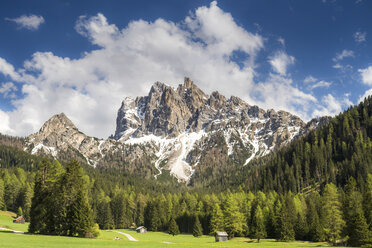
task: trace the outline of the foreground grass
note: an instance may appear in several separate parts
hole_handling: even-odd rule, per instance
[[[208,236],[203,236],[197,239],[191,235],[184,234],[175,236],[172,236],[166,233],[156,232],[150,232],[143,234],[138,234],[133,230],[123,229],[118,231],[128,233],[138,240],[138,242],[129,241],[124,235],[111,231],[101,231],[101,235],[96,239],[90,239],[67,237],[24,234],[16,234],[6,231],[0,231],[0,247],[10,247],[8,248],[19,247],[25,248],[42,247],[54,248],[71,247],[87,248],[94,247],[106,247],[110,248],[121,247],[197,247],[262,247],[314,247],[328,247],[329,244],[317,242],[317,243],[297,241],[293,242],[278,242],[266,239],[258,243],[254,240],[246,238],[235,238],[227,242],[217,243],[214,241],[214,237]],[[27,231],[28,224],[12,224],[14,214],[8,212],[0,211],[0,226],[19,231]],[[116,237],[123,239],[121,240],[112,240]]]

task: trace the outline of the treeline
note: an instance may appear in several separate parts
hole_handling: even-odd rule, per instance
[[[345,188],[338,188],[332,183],[326,185],[321,194],[315,191],[304,194],[294,194],[290,192],[283,194],[279,194],[273,191],[266,193],[259,191],[255,193],[239,191],[233,193],[229,191],[217,194],[180,193],[172,194],[159,194],[153,195],[133,192],[117,188],[112,195],[107,195],[102,190],[93,201],[93,207],[97,222],[101,228],[127,228],[143,225],[152,231],[170,231],[174,229],[174,219],[180,232],[195,234],[199,230],[206,235],[213,234],[217,231],[226,230],[230,237],[243,236],[260,239],[265,238],[273,238],[284,241],[297,240],[322,241],[328,241],[332,243],[345,242],[353,246],[357,246],[372,243],[372,177],[370,173],[363,193],[358,189],[354,179],[350,178]]]
[[[130,185],[122,185],[97,177],[98,180],[85,175],[81,167],[75,161],[62,166],[58,161],[51,162],[44,160],[39,164],[37,173],[24,171],[19,168],[1,169],[0,198],[1,208],[16,209],[21,207],[31,221],[30,232],[48,234],[94,237],[98,232],[93,223],[97,223],[101,229],[128,228],[143,225],[152,231],[167,231],[173,234],[180,232],[192,233],[196,236],[203,234],[209,235],[221,230],[226,230],[230,237],[243,236],[260,239],[265,238],[273,238],[285,241],[293,240],[326,241],[334,243],[342,241],[354,246],[371,243],[372,221],[372,174],[368,175],[362,190],[357,184],[356,180],[351,177],[344,188],[337,187],[332,183],[327,184],[321,191],[311,190],[305,193],[291,193],[279,194],[275,191],[261,192],[248,192],[238,189],[233,192],[227,191],[215,193],[184,191],[163,193],[144,189],[140,190]],[[24,194],[22,190],[15,194],[12,189],[21,188],[31,188],[31,192]]]

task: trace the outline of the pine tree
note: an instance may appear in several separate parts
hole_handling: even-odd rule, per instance
[[[4,182],[2,178],[0,178],[0,210],[6,210],[6,207],[4,199],[4,193],[5,191]]]
[[[334,184],[331,183],[326,185],[324,192],[322,196],[322,220],[323,230],[325,234],[327,240],[336,245],[337,240],[341,237],[341,232],[345,225],[345,222],[342,215],[341,206],[337,189]]]
[[[224,219],[223,213],[218,203],[216,203],[213,208],[213,209],[210,222],[210,230],[211,230],[210,234],[214,235],[217,231],[223,231],[224,229],[224,224],[223,217]]]
[[[289,194],[285,196],[283,206],[281,209],[279,223],[280,230],[280,234],[279,239],[283,241],[290,241],[295,239],[294,224],[295,224],[296,216],[296,212],[292,197]]]
[[[372,231],[372,174],[368,174],[366,186],[366,189],[364,195],[364,211],[367,223],[369,225],[369,229],[371,233]]]
[[[259,240],[266,237],[265,225],[264,222],[264,218],[260,207],[259,204],[255,210],[252,222],[253,234],[254,238],[256,238],[258,243],[261,241]]]
[[[345,211],[346,228],[346,232],[349,237],[348,244],[352,246],[360,246],[366,244],[370,241],[370,234],[366,220],[364,216],[362,205],[362,195],[358,192],[356,188],[356,184],[355,179],[351,177],[348,182],[348,184],[346,187],[345,206],[344,207]]]
[[[174,218],[172,217],[170,220],[168,229],[168,233],[174,236],[179,234],[180,233],[179,228]]]
[[[194,237],[199,237],[203,235],[203,230],[198,216],[196,216],[195,219],[193,227],[193,232],[192,232]]]
[[[94,237],[92,232],[94,225],[93,221],[92,212],[89,205],[87,196],[83,191],[79,191],[76,196],[72,204],[67,207],[66,225],[68,228],[67,233],[69,236],[90,237]]]
[[[50,234],[55,233],[54,227],[50,226],[54,223],[54,219],[52,217],[54,211],[59,211],[54,207],[61,207],[59,204],[55,205],[55,201],[53,201],[53,190],[57,181],[58,181],[63,170],[60,164],[52,164],[46,158],[39,164],[39,168],[35,177],[34,194],[31,201],[30,218],[29,232],[31,233]]]

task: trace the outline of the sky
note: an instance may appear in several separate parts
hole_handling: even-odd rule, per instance
[[[122,1],[106,0],[75,1],[61,0],[41,1],[2,0],[0,15],[0,133],[19,136],[26,136],[39,130],[43,123],[55,114],[63,112],[87,135],[104,138],[115,132],[117,110],[125,97],[147,95],[153,83],[159,81],[175,87],[183,82],[184,77],[189,77],[204,91],[209,94],[216,90],[228,97],[232,95],[240,97],[248,103],[266,109],[285,110],[297,115],[305,121],[324,115],[336,115],[350,106],[358,103],[366,96],[372,93],[372,0],[291,0],[221,0],[217,1],[195,0]]]

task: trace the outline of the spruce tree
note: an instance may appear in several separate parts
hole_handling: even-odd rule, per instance
[[[364,211],[367,223],[369,225],[369,229],[372,234],[372,174],[368,174],[366,186],[366,190],[365,190],[363,203],[364,207]]]
[[[53,198],[54,194],[53,190],[57,181],[59,180],[60,176],[63,171],[63,167],[58,167],[58,164],[51,164],[49,160],[45,159],[38,165],[38,170],[35,177],[34,194],[31,201],[30,218],[29,233],[51,234],[55,233],[54,227],[51,225],[54,224],[54,219],[52,218],[54,211],[58,211],[58,207],[62,207],[59,205],[55,205],[55,202]]]
[[[356,188],[356,184],[355,179],[351,177],[348,182],[348,184],[346,187],[345,206],[344,207],[345,211],[346,228],[346,232],[349,237],[348,244],[352,246],[360,246],[366,244],[370,241],[370,234],[366,220],[364,214],[362,206],[362,195],[358,192]]]
[[[89,237],[93,237],[93,229],[94,225],[93,221],[92,212],[89,205],[87,196],[83,191],[79,191],[76,196],[72,204],[67,207],[66,226],[68,227],[67,234],[70,236]]]
[[[0,178],[0,210],[6,210],[6,207],[4,199],[4,193],[5,191],[4,182],[2,178]]]
[[[295,224],[296,216],[296,211],[293,200],[290,194],[287,194],[284,198],[283,206],[282,207],[280,212],[280,216],[278,225],[279,229],[279,240],[286,241],[291,241],[295,239],[294,224]]]
[[[258,243],[261,241],[259,240],[266,237],[266,233],[265,228],[264,219],[262,211],[259,205],[258,205],[255,210],[252,222],[253,234],[254,238],[256,238]]]
[[[338,239],[341,237],[341,233],[345,225],[345,222],[343,218],[341,208],[341,204],[339,200],[339,195],[336,186],[331,183],[326,185],[324,192],[322,196],[322,220],[323,230],[327,241],[332,242],[330,243],[336,244]]]
[[[193,229],[192,233],[194,237],[199,237],[203,235],[203,230],[200,222],[198,216],[196,216],[195,219],[193,227]]]
[[[179,228],[174,218],[172,217],[170,220],[168,228],[168,233],[174,236],[179,234],[180,233]]]

